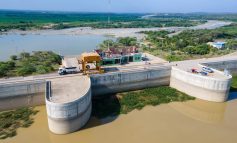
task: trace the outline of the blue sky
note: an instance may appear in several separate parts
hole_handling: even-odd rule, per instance
[[[237,0],[111,0],[111,12],[141,12],[139,13],[149,12],[153,13],[158,12],[233,12],[237,13]],[[42,10],[63,11],[68,11],[91,12],[108,12],[108,0],[0,0],[0,9],[8,9],[31,10]]]

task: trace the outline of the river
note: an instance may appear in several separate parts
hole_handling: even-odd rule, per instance
[[[107,39],[107,37],[100,35],[86,35],[88,34],[82,35],[61,35],[57,34],[53,35],[47,35],[27,34],[28,35],[15,34],[11,33],[13,34],[1,35],[0,36],[0,61],[4,61],[8,59],[11,55],[15,55],[24,52],[41,51],[45,51],[49,50],[61,55],[78,55],[84,52],[90,52],[94,50],[101,42]]]
[[[35,117],[35,123],[27,129],[21,128],[17,131],[17,136],[4,140],[0,140],[1,143],[122,143],[160,143],[179,143],[198,143],[203,142],[210,143],[214,142],[217,143],[237,143],[237,99],[233,99],[225,103],[217,103],[202,101],[204,100],[197,100],[185,102],[176,102],[168,104],[164,104],[154,107],[148,106],[139,111],[135,110],[126,115],[121,115],[114,120],[108,123],[104,123],[104,120],[102,121],[92,117],[84,129],[74,133],[66,135],[56,135],[48,131],[46,111],[45,106],[36,107],[36,109],[40,111]]]
[[[136,37],[141,40],[146,35],[139,33],[142,31],[158,31],[162,30],[175,31],[178,33],[181,31],[189,29],[213,29],[227,25],[231,24],[231,22],[227,22],[211,20],[206,23],[197,26],[189,27],[179,27],[147,28],[122,28],[100,29],[95,29],[88,27],[71,28],[67,29],[57,30],[34,30],[24,31],[14,30],[1,34],[0,35],[0,61],[4,61],[8,59],[12,55],[18,54],[22,52],[43,51],[48,50],[53,51],[61,55],[78,55],[84,52],[89,52],[95,49],[98,45],[98,44],[107,39],[109,35],[111,40],[120,37],[125,37],[129,36],[132,37]]]

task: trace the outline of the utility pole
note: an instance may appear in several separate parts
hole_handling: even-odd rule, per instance
[[[111,0],[108,0],[108,27],[110,23],[110,18],[111,6]]]
[[[109,29],[110,23],[110,19],[111,5],[111,0],[108,0],[108,19],[107,24]],[[110,40],[108,36],[108,43],[107,47],[108,45],[108,51],[110,46],[109,44],[109,40]]]

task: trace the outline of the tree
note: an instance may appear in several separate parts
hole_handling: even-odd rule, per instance
[[[228,40],[226,44],[226,48],[231,49],[237,49],[237,40]]]
[[[114,47],[115,46],[115,42],[112,40],[104,40],[103,43],[102,43],[99,45],[100,49],[105,50],[109,47],[107,46],[111,47]]]
[[[9,71],[15,68],[15,63],[13,61],[9,61],[7,62],[0,62],[0,77],[3,77],[7,75]]]
[[[17,56],[16,55],[12,55],[11,57],[10,55],[10,59],[14,61],[17,60]]]
[[[17,69],[17,75],[22,76],[29,75],[35,72],[36,71],[35,67],[29,64],[25,64],[25,65]]]
[[[30,57],[30,53],[26,52],[22,52],[20,55],[21,60],[22,59],[29,58]]]
[[[123,38],[118,38],[117,42],[123,45],[124,46],[135,46],[137,43],[137,39],[134,37],[121,37]]]

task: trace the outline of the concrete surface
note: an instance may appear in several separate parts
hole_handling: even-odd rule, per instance
[[[229,92],[232,76],[229,76],[224,79],[210,77],[208,76],[204,76],[187,72],[180,69],[176,67],[172,67],[170,83],[170,86],[191,96],[201,99],[209,101],[220,102],[224,102],[228,98]]]
[[[78,99],[82,97],[87,93],[90,88],[90,81],[88,77],[86,76],[76,76],[74,77],[68,77],[61,79],[63,78],[58,78],[52,79],[50,80],[52,84],[52,94],[50,98],[50,101],[54,103],[66,103],[71,102]]]
[[[144,67],[142,68],[138,68],[131,70],[124,70],[117,72],[101,74],[102,75],[91,75],[92,88],[92,92],[93,96],[99,96],[107,94],[130,91],[134,90],[138,90],[151,87],[155,87],[165,85],[169,85],[171,67],[167,66],[162,66],[158,67],[148,67],[144,69]]]
[[[5,84],[0,83],[0,111],[2,111],[14,109],[22,107],[34,106],[41,105],[45,104],[45,100],[44,96],[45,90],[45,81],[43,80],[39,80],[41,81],[31,81],[15,83],[16,82],[10,83],[6,82]]]

